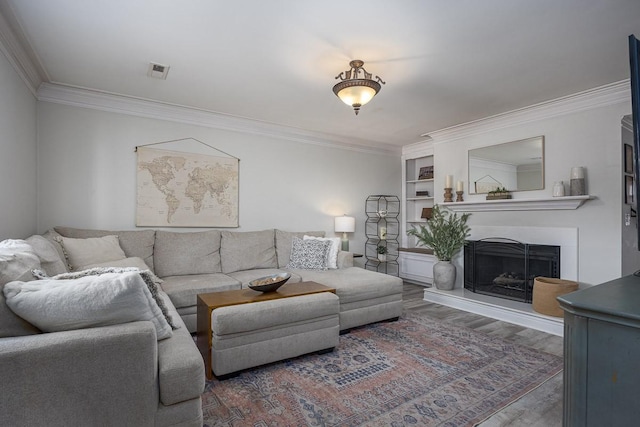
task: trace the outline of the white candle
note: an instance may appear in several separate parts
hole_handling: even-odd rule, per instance
[[[457,180],[456,191],[463,191],[463,182],[464,181],[460,180],[458,182]]]
[[[445,184],[445,188],[452,188],[453,184],[453,176],[451,175],[447,175],[446,177]]]

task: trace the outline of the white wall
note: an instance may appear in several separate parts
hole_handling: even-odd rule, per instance
[[[38,226],[40,233],[56,225],[92,228],[119,229],[135,229],[136,179],[134,146],[191,137],[240,158],[240,228],[231,230],[245,231],[275,228],[294,231],[323,230],[330,236],[334,236],[333,217],[347,213],[356,217],[356,232],[350,236],[351,251],[363,253],[364,245],[365,198],[371,194],[387,194],[400,195],[401,171],[400,156],[355,151],[172,122],[145,118],[45,102],[40,102],[38,109],[40,172],[38,180],[40,212]],[[183,146],[155,146],[160,148],[199,152],[203,147],[189,143]]]
[[[541,119],[518,120],[508,117],[494,119],[490,128],[479,127],[480,131],[476,133],[472,131],[462,132],[457,139],[433,136],[436,175],[435,188],[443,188],[445,174],[453,174],[455,180],[461,179],[467,181],[467,158],[462,153],[473,148],[523,139],[540,135],[545,136],[545,189],[513,193],[515,198],[551,197],[553,182],[561,180],[568,184],[571,166],[586,166],[587,191],[597,199],[587,202],[577,210],[534,211],[526,212],[476,212],[471,215],[469,222],[471,226],[482,225],[560,227],[577,227],[579,239],[578,280],[584,284],[598,284],[621,276],[621,223],[624,218],[621,209],[621,149],[620,122],[623,116],[630,113],[631,108],[629,100],[624,100],[590,108],[583,105],[576,112],[553,115],[540,114]],[[465,200],[470,201],[484,200],[484,195],[465,195]]]
[[[0,225],[0,240],[8,238],[24,238],[36,232],[37,216],[36,206],[37,198],[36,172],[37,166],[36,100],[2,53],[0,53],[0,198],[1,202]]]

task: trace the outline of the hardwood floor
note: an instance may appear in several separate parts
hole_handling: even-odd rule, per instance
[[[484,333],[559,356],[563,356],[563,339],[560,337],[467,312],[433,303],[424,301],[423,296],[424,287],[404,282],[403,303],[405,311],[418,312],[426,316],[445,321],[464,325],[470,328]],[[551,427],[562,427],[563,380],[561,372],[539,387],[500,411],[478,426],[483,427],[514,426]]]

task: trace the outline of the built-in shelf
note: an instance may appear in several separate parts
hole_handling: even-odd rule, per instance
[[[432,249],[424,248],[405,248],[401,247],[397,249],[402,252],[418,253],[423,254],[427,254],[431,255],[433,254],[433,250]]]
[[[505,211],[536,210],[569,210],[576,209],[588,200],[596,198],[587,194],[582,196],[571,196],[533,199],[510,199],[488,200],[457,202],[442,203],[443,206],[452,211],[457,212]]]
[[[432,177],[431,179],[426,179],[412,180],[408,180],[405,182],[409,184],[412,183],[416,183],[429,182],[433,182],[434,180]]]
[[[432,196],[419,196],[415,197],[407,197],[406,200],[408,201],[425,200],[432,200],[435,198]]]

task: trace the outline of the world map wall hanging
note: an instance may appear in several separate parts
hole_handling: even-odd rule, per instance
[[[137,156],[137,193],[136,226],[170,227],[238,227],[239,181],[239,159],[232,157],[224,157],[158,149],[141,146],[136,148]]]

